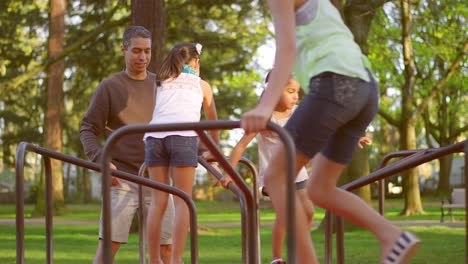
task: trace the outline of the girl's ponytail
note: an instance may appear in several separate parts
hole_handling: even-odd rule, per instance
[[[199,51],[201,45],[197,43],[178,43],[172,48],[170,52],[163,61],[160,69],[157,75],[158,80],[162,81],[173,78],[177,78],[180,74],[184,65],[189,63],[192,59],[200,57]]]

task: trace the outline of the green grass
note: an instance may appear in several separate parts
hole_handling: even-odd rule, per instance
[[[464,263],[464,229],[460,228],[434,227],[410,227],[405,229],[415,232],[422,240],[423,244],[411,264],[440,263]],[[54,263],[89,263],[94,255],[97,243],[96,236],[97,226],[75,226],[55,225],[54,230]],[[200,263],[206,264],[241,263],[241,233],[239,228],[208,228],[199,232],[199,255]],[[353,231],[345,234],[345,254],[346,263],[377,263],[379,255],[377,240],[367,231]],[[25,263],[45,263],[45,231],[43,226],[27,226],[25,232]],[[16,250],[14,225],[0,225],[0,263],[15,263]],[[138,257],[138,236],[132,233],[128,244],[122,246],[117,256],[116,263],[137,263]],[[262,263],[267,263],[271,260],[270,247],[270,228],[261,228],[261,241]],[[323,258],[323,251],[324,238],[323,233],[312,232],[312,237],[317,249],[317,254]],[[189,264],[189,244],[187,243],[185,262]]]
[[[222,222],[236,222],[240,221],[240,207],[238,202],[204,201],[197,201],[196,204],[199,223]],[[385,201],[385,215],[389,220],[396,221],[425,220],[440,221],[440,201],[434,198],[424,198],[423,203],[423,207],[426,214],[422,215],[402,216],[399,215],[404,206],[403,200],[399,199],[389,199]],[[66,215],[54,217],[54,220],[70,220],[93,221],[99,220],[100,210],[100,204],[67,204],[70,213]],[[269,202],[262,202],[262,207],[260,214],[262,221],[271,222],[274,218],[274,211],[270,206]],[[15,205],[0,205],[0,219],[15,219]],[[466,218],[464,213],[464,209],[454,209],[454,215],[455,221],[464,221]],[[316,208],[314,220],[319,222],[324,216],[324,210],[320,208]],[[25,217],[30,219],[33,205],[25,205]],[[377,210],[377,201],[373,201],[374,206]],[[446,221],[451,220],[447,216]]]
[[[201,264],[220,263],[241,263],[241,233],[240,228],[217,228],[209,227],[209,223],[218,222],[240,222],[239,204],[235,202],[196,202],[198,215],[198,221],[201,227],[199,231],[199,258]],[[54,217],[54,263],[90,263],[96,249],[98,224],[100,209],[100,204],[79,205],[71,203],[68,207],[70,214]],[[414,232],[422,239],[423,243],[412,264],[421,263],[465,263],[465,228],[432,227],[403,227]],[[358,230],[345,234],[345,257],[346,263],[356,264],[373,263],[378,263],[379,252],[377,240],[367,231]],[[25,255],[26,263],[45,263],[45,226],[30,225],[25,228]],[[440,203],[437,199],[425,199],[423,203],[426,215],[404,217],[397,215],[403,208],[403,200],[386,200],[386,215],[389,219],[401,221],[408,220],[429,220],[440,221]],[[15,263],[16,253],[16,231],[14,225],[0,225],[0,263]],[[129,242],[119,250],[116,263],[137,263],[138,255],[138,234],[131,234]],[[261,241],[262,263],[268,263],[271,259],[270,247],[271,241],[271,229],[265,226],[261,231]],[[271,222],[274,218],[274,214],[268,202],[262,202],[261,222]],[[318,255],[323,257],[324,234],[313,231],[312,236]],[[15,219],[15,205],[0,205],[0,218]],[[58,220],[72,220],[91,221],[97,224],[85,225],[62,225]],[[455,211],[456,220],[466,220],[462,209]],[[324,211],[318,207],[315,217],[316,222],[323,218]],[[26,204],[25,211],[26,218],[30,216],[33,206]],[[189,264],[189,243],[187,243],[185,262]]]
[[[91,221],[95,221],[99,219],[100,212],[101,208],[100,204],[68,204],[67,206],[69,213],[65,215],[59,216],[54,216],[54,220],[72,220]],[[7,204],[9,205],[0,205],[0,219],[12,219],[16,217],[15,214],[16,209],[14,205]],[[31,212],[33,211],[34,205],[26,204],[24,209],[25,213],[25,218],[31,218]]]

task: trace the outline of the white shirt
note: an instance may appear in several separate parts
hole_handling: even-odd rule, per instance
[[[274,147],[279,144],[281,144],[279,137],[276,133],[272,131],[267,130],[259,133],[257,137],[258,142],[259,158],[259,186],[264,186],[264,176],[266,168],[270,165]],[[270,121],[282,127],[286,124],[290,117],[290,116],[285,117],[281,118],[277,118],[272,115]],[[308,179],[308,174],[304,166],[300,171],[296,178],[296,182],[304,181]],[[297,106],[294,106],[291,112],[291,115],[296,110]]]
[[[152,118],[149,124],[161,124],[187,122],[196,122],[200,121],[200,113],[203,100],[203,92],[200,85],[200,77],[193,74],[185,73],[181,73],[177,78],[164,81],[157,89],[156,102]],[[185,131],[150,132],[144,134],[144,140],[148,137],[163,138],[173,135],[186,136],[197,136],[196,132],[191,130]]]

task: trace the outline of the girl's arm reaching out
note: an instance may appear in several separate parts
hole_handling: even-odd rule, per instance
[[[230,161],[232,168],[236,168],[237,165],[248,145],[253,139],[256,135],[256,133],[252,133],[248,134],[245,134],[236,145],[233,149],[231,153],[229,161]],[[227,188],[230,182],[232,182],[232,178],[228,175],[226,175],[219,181],[224,188]],[[218,187],[219,184],[214,185]]]
[[[202,80],[200,82],[203,93],[203,109],[207,120],[217,120],[217,113],[213,94],[211,86],[206,82],[206,81]],[[219,145],[220,141],[219,136],[219,130],[210,130],[210,135],[217,145]]]

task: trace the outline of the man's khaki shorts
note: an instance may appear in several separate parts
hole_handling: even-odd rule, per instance
[[[111,230],[112,234],[111,240],[114,242],[123,243],[127,243],[130,229],[133,218],[139,206],[138,197],[138,189],[133,188],[130,190],[124,190],[116,188],[111,188],[111,210],[112,226]],[[172,244],[172,234],[174,219],[174,207],[172,195],[169,195],[168,206],[162,220],[160,243],[162,245]],[[146,226],[146,221],[147,209],[150,203],[150,197],[146,196],[143,213],[145,226]],[[99,239],[103,239],[102,216],[102,211],[101,213]],[[143,233],[146,238],[146,232],[144,229]]]

